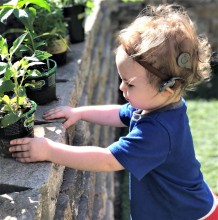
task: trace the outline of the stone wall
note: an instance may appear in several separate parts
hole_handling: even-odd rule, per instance
[[[26,164],[22,164],[10,159],[4,158],[0,158],[0,219],[37,220],[50,220],[54,219],[59,220],[63,219],[67,220],[76,219],[80,220],[89,219],[111,220],[114,219],[114,210],[113,206],[115,198],[115,190],[119,181],[115,180],[114,173],[100,173],[80,171],[47,162]],[[96,8],[86,23],[86,31],[87,33],[85,42],[71,45],[71,49],[68,54],[68,61],[66,65],[58,68],[57,73],[57,92],[58,100],[43,106],[38,106],[36,113],[36,119],[42,120],[42,116],[43,112],[57,105],[69,105],[73,107],[85,105],[117,103],[118,97],[118,80],[117,73],[114,62],[114,33],[135,17],[138,13],[148,2],[136,4],[128,4],[118,3],[118,0],[96,0]],[[38,136],[44,136],[50,138],[55,141],[79,146],[84,145],[94,145],[105,147],[112,143],[115,139],[115,128],[104,127],[91,124],[84,122],[80,122],[66,130],[62,126],[61,120],[55,120],[54,123],[35,126],[35,134]],[[188,7],[192,16],[200,26],[199,32],[204,32],[208,34],[213,46],[214,50],[217,50],[217,32],[218,17],[216,12],[218,8],[218,1],[206,0],[201,0],[191,1],[180,1]],[[157,4],[163,2],[156,0]]]
[[[41,220],[62,219],[113,219],[114,181],[114,173],[105,173],[85,172],[71,169],[55,164],[47,162],[26,164],[18,163],[12,159],[0,157],[0,219],[15,219],[22,220],[43,219]],[[42,106],[38,106],[36,113],[36,119],[41,120],[43,112],[55,106],[62,105],[78,106],[85,105],[117,103],[118,78],[115,69],[112,45],[112,36],[110,14],[111,10],[113,10],[114,4],[108,4],[106,7],[102,5],[99,11],[100,1],[96,1],[97,3],[96,8],[87,23],[87,34],[85,42],[71,45],[71,49],[68,54],[66,65],[59,67],[56,74],[57,78],[57,96],[58,100]],[[62,120],[55,120],[54,123],[39,125],[35,126],[35,135],[48,137],[55,141],[72,145],[94,145],[105,147],[114,142],[115,132],[114,128],[104,127],[90,124],[84,122],[80,122],[66,130],[62,126]]]

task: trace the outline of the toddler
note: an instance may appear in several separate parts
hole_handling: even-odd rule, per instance
[[[210,45],[205,37],[198,37],[193,23],[186,12],[181,6],[173,4],[166,4],[155,7],[149,6],[145,8],[133,22],[119,33],[116,54],[116,64],[121,81],[120,88],[127,103],[123,105],[87,106],[74,108],[66,106],[52,109],[43,115],[46,120],[65,117],[64,127],[68,127],[80,120],[106,125],[121,127],[127,126],[130,130],[128,134],[106,148],[85,146],[81,147],[69,146],[44,138],[27,138],[12,140],[10,150],[17,161],[24,162],[49,161],[73,168],[83,170],[100,172],[115,171],[126,169],[130,172],[130,190],[131,220],[194,220],[201,219],[214,220],[218,218],[217,200],[204,179],[200,169],[200,164],[196,158],[188,118],[186,113],[187,107],[184,98],[185,91],[192,89],[198,84],[210,76]]]

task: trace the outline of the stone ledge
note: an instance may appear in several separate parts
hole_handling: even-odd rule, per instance
[[[22,219],[23,220],[38,219],[42,219],[42,203],[40,203],[41,199],[41,194],[39,190],[40,189],[31,189],[33,190],[29,190],[21,192],[16,192],[9,194],[5,194],[0,196],[0,208],[1,206],[0,213],[0,219],[14,219],[18,220]]]
[[[4,158],[0,157],[0,219],[4,219],[8,216],[15,217],[19,219],[53,219],[55,211],[56,202],[62,182],[64,168],[65,167],[48,162],[32,163],[24,164],[9,158]],[[56,79],[63,81],[56,85],[57,100],[47,104],[38,106],[35,115],[35,119],[39,120],[43,120],[42,117],[43,113],[49,109],[61,105],[68,105],[71,101],[71,106],[76,105],[78,96],[77,95],[79,88],[77,81],[78,66],[84,47],[84,43],[71,45],[71,50],[68,55],[68,60],[67,64],[59,68],[56,73]],[[66,143],[66,131],[63,127],[60,120],[55,120],[54,123],[45,124],[34,127],[35,136],[43,136],[51,139],[57,142]],[[24,202],[28,198],[34,202]],[[25,217],[27,214],[28,218]]]
[[[70,180],[70,188],[65,189],[61,187],[65,167],[48,162],[23,164],[7,158],[0,158],[0,190],[0,219],[13,218],[20,220],[42,219],[51,220],[55,218],[55,213],[62,219],[69,218],[78,214],[81,220],[86,214],[91,216],[92,206],[95,196],[95,182],[96,174],[88,172],[75,171],[71,169],[71,172],[75,172],[76,183]],[[73,107],[79,103],[87,104],[91,94],[89,93],[90,89],[84,90],[85,83],[91,74],[89,69],[96,70],[94,74],[97,81],[96,74],[99,70],[99,62],[95,63],[91,54],[94,44],[100,56],[104,47],[104,41],[97,42],[96,31],[105,31],[110,23],[107,20],[106,25],[101,27],[93,22],[91,26],[85,42],[71,45],[67,58],[67,64],[58,68],[56,73],[57,83],[56,88],[57,96],[57,100],[45,105],[38,106],[35,116],[36,120],[42,120],[43,113],[49,109],[61,105],[69,105]],[[56,120],[52,123],[35,126],[34,132],[36,136],[44,136],[61,143],[72,143],[74,136],[74,126],[67,130],[62,127],[61,120]],[[89,138],[89,127],[87,124],[81,129],[85,129],[85,141],[78,133],[74,141],[81,139],[87,143]],[[104,20],[104,15],[98,10],[92,15],[96,16],[100,16]],[[60,206],[65,210],[60,214]],[[106,44],[111,44],[107,40]],[[67,192],[66,194],[61,192]],[[75,203],[72,205],[69,203]]]

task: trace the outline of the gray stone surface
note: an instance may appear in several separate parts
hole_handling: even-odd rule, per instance
[[[8,194],[4,194],[0,196],[0,218],[1,220],[5,219],[10,220],[21,220],[40,219],[50,219],[48,218],[43,218],[42,213],[42,205],[41,200],[42,202],[41,194],[39,190],[40,189],[30,189],[28,190],[19,192],[15,192]]]
[[[9,158],[4,158],[0,157],[0,199],[10,196],[17,198],[13,207],[17,207],[14,211],[19,213],[16,219],[25,219],[27,211],[21,202],[28,191],[29,195],[33,191],[37,199],[35,204],[29,202],[28,210],[31,210],[31,205],[33,205],[36,212],[30,212],[28,219],[53,219],[55,212],[55,208],[56,202],[63,179],[64,166],[57,165],[49,162],[30,163],[28,164],[21,163]],[[69,105],[70,101],[72,106],[76,104],[78,90],[80,90],[77,80],[78,63],[84,47],[84,42],[73,46],[68,56],[68,63],[64,66],[58,69],[56,75],[57,79],[66,80],[66,82],[57,83],[56,90],[58,100],[52,102],[45,105],[38,106],[35,115],[35,120],[43,120],[42,116],[44,112],[51,108],[61,105]],[[65,143],[67,134],[61,123],[64,120],[56,120],[52,123],[35,126],[34,130],[35,136],[43,136],[58,142]],[[7,204],[12,204],[4,201],[2,209],[2,203],[0,203],[0,217],[11,213],[11,205],[7,209]]]

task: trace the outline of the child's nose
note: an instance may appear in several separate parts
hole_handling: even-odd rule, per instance
[[[121,82],[120,86],[119,87],[120,90],[123,91],[125,86],[124,83],[125,82]]]

